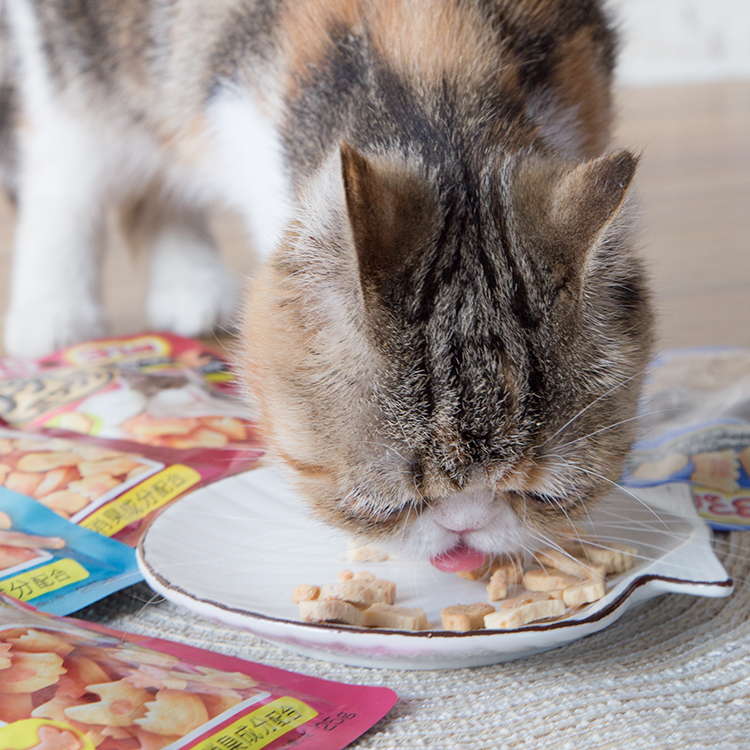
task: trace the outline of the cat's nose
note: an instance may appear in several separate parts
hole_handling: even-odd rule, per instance
[[[455,528],[461,526],[460,522],[452,524],[450,522],[446,523],[442,521],[438,521],[439,525],[440,525],[447,530],[457,534],[461,535],[480,530],[484,524],[475,524],[462,528]]]
[[[491,516],[490,506],[484,502],[479,501],[475,498],[453,496],[437,503],[433,507],[434,516],[437,523],[444,528],[458,534],[464,534],[484,528],[489,523]]]

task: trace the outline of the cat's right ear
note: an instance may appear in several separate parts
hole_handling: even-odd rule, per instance
[[[366,157],[345,141],[340,148],[341,169],[347,212],[356,251],[362,288],[366,297],[374,293],[380,296],[387,293],[392,278],[419,240],[429,216],[429,202],[424,182],[402,164],[386,164]]]
[[[542,255],[546,263],[555,269],[556,278],[582,281],[589,267],[601,248],[615,249],[622,233],[627,232],[630,224],[624,210],[639,158],[624,149],[575,165],[539,154],[523,159],[516,168],[512,190],[514,215],[520,238],[534,237],[534,243],[526,248],[527,252]]]
[[[557,184],[552,197],[552,215],[555,223],[574,244],[585,252],[596,244],[598,239],[617,215],[626,198],[639,161],[638,157],[626,150],[622,150],[582,163],[566,174]]]

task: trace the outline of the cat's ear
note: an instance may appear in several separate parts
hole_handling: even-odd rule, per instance
[[[388,165],[370,160],[345,141],[340,148],[341,170],[347,211],[356,250],[362,288],[365,293],[375,292],[381,294],[387,291],[389,281],[415,243],[428,215],[427,199],[423,182],[401,165]]]
[[[586,254],[619,213],[630,187],[639,159],[627,150],[619,151],[585,162],[562,175],[551,196],[550,215],[556,229],[572,248]]]

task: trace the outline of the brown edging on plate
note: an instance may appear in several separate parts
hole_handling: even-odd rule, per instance
[[[166,589],[180,594],[190,599],[213,607],[223,611],[270,622],[298,625],[309,628],[358,633],[393,635],[427,638],[446,638],[503,634],[510,633],[544,631],[599,621],[613,612],[638,588],[652,581],[658,580],[678,584],[729,588],[733,586],[733,580],[729,578],[719,582],[695,581],[649,574],[637,578],[614,600],[605,607],[580,620],[559,620],[540,625],[530,625],[510,630],[486,629],[462,632],[446,631],[411,631],[380,628],[365,628],[333,623],[317,623],[273,617],[227,606],[211,600],[199,598],[176,586],[170,584],[160,575],[155,572],[146,560],[143,551],[144,536],[138,542],[138,556],[141,563],[158,582]]]

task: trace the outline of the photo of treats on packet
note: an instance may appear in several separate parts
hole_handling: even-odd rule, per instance
[[[136,563],[134,551],[125,545],[70,523],[31,498],[0,487],[0,592],[19,601],[30,602],[43,611],[56,614],[69,614],[142,579]],[[0,665],[0,695],[6,690],[4,673]]]
[[[169,334],[149,334],[86,342],[66,348],[40,360],[0,360],[0,417],[17,428],[52,428],[176,449],[259,447],[257,432],[246,406],[240,401],[235,380],[227,360],[221,355],[197,341]]]
[[[750,529],[750,348],[709,348],[666,351],[655,359],[648,376],[640,409],[639,437],[627,461],[623,481],[626,485],[641,487],[673,482],[690,483],[697,509],[713,528],[721,530]]]
[[[254,466],[263,454],[262,449],[245,446],[217,449],[195,448],[173,449],[75,434],[67,431],[50,429],[23,432],[0,427],[0,485],[34,499],[64,519],[134,547],[150,521],[169,504],[187,492]]]
[[[50,617],[0,597],[0,746],[5,750],[237,750],[300,748],[307,750],[337,750],[346,746],[381,719],[395,704],[398,696],[388,688],[344,684],[307,676],[163,640],[132,635],[71,619]]]

